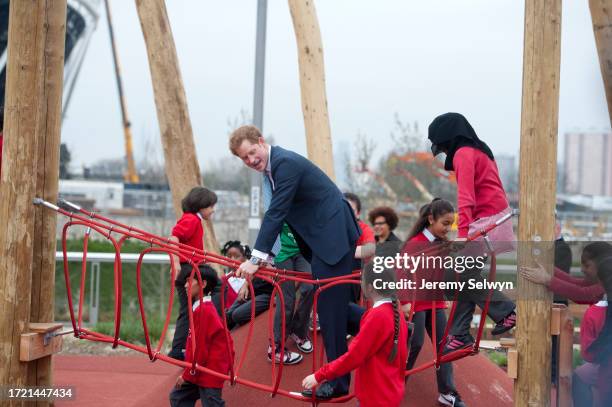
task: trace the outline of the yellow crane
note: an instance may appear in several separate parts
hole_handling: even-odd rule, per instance
[[[109,0],[104,0],[105,5],[110,39],[112,51],[117,86],[120,104],[124,134],[126,161],[126,170],[124,174],[124,181],[130,183],[139,183],[139,177],[136,170],[133,152],[133,147],[131,129],[131,125],[127,113],[127,109],[125,101],[117,51],[114,37],[114,33],[110,10]]]

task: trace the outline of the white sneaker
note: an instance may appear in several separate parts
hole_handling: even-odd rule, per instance
[[[453,407],[466,407],[466,405],[461,399],[459,395],[456,391],[453,391],[446,394],[440,394],[438,400],[438,402],[442,405]]]
[[[290,350],[286,350],[282,352],[283,358],[283,365],[293,365],[297,364],[301,362],[304,357],[298,353],[289,351]],[[269,345],[267,355],[269,363],[272,361],[272,349]],[[275,363],[280,363],[281,359],[281,352],[276,352],[275,357]]]
[[[296,344],[296,345],[301,352],[307,354],[311,353],[313,351],[313,347],[312,343],[308,337],[307,337],[303,339],[299,338],[296,334],[291,334],[290,337]]]
[[[320,331],[321,327],[320,328],[318,313],[314,313],[311,312],[309,323],[309,330],[312,331],[313,331],[313,314],[316,316],[316,323],[317,327],[316,332]]]

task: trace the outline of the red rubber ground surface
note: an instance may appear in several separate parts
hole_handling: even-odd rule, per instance
[[[54,361],[54,381],[57,386],[75,386],[76,400],[55,402],[57,406],[79,406],[96,407],[117,406],[146,407],[169,406],[168,394],[176,378],[180,373],[180,369],[159,361],[151,363],[145,354],[141,356],[119,357],[80,356],[55,356]],[[483,356],[477,355],[455,362],[455,384],[468,406],[512,406],[512,382],[503,371]],[[271,384],[271,370],[265,354],[268,340],[267,323],[267,313],[257,318],[250,349],[240,377],[267,384]],[[310,403],[297,402],[282,396],[271,398],[269,394],[240,385],[232,387],[226,384],[223,394],[227,406],[309,406]],[[403,406],[437,406],[437,394],[434,369],[428,369],[411,377],[408,382]],[[303,377],[310,373],[312,359],[307,357],[300,365],[284,367],[281,388],[298,391]],[[238,361],[247,333],[247,325],[233,332]],[[417,365],[431,358],[430,346],[424,346]],[[356,406],[356,402],[352,401],[343,405]],[[295,349],[292,342],[288,347]]]

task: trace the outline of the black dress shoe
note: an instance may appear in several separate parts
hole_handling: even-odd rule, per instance
[[[333,388],[329,382],[325,382],[319,386],[316,391],[316,399],[321,400],[327,400],[338,397],[344,396],[348,394],[348,392],[343,392],[337,391]],[[303,396],[308,398],[312,397],[312,390],[303,390],[302,393]]]

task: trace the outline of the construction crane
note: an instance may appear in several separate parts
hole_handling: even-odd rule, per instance
[[[112,51],[117,86],[122,118],[122,122],[124,133],[126,160],[126,170],[124,174],[124,181],[128,183],[139,183],[139,177],[136,170],[133,152],[133,148],[131,126],[127,113],[127,109],[125,101],[117,51],[114,37],[114,33],[110,9],[109,0],[104,0],[106,11],[108,27]]]

